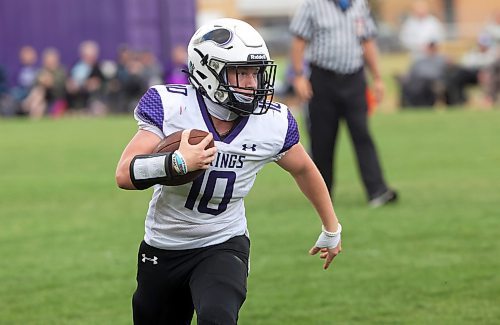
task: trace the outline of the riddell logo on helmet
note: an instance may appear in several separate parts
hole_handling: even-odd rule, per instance
[[[247,60],[267,60],[267,56],[264,54],[249,54]]]

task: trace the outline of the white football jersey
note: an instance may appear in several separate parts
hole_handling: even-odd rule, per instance
[[[178,186],[169,186],[155,185],[145,222],[145,242],[157,248],[175,250],[197,248],[221,243],[235,236],[248,234],[244,203],[244,199],[252,187],[258,172],[266,163],[278,160],[289,149],[300,140],[296,121],[285,105],[273,102],[267,114],[241,117],[237,124],[227,136],[221,139],[216,132],[202,96],[191,85],[163,85],[150,88],[140,101],[134,113],[140,129],[151,131],[162,138],[176,131],[187,129],[199,129],[212,133],[218,150],[216,158],[205,172],[193,182]]]

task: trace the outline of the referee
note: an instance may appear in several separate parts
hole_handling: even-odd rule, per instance
[[[373,90],[378,101],[382,98],[384,89],[377,63],[377,49],[375,41],[376,27],[371,17],[369,7],[365,0],[304,0],[296,12],[289,26],[293,36],[291,48],[291,58],[294,71],[294,88],[298,96],[303,100],[309,100],[309,127],[312,157],[320,171],[331,193],[334,181],[333,171],[335,147],[340,119],[345,119],[354,145],[360,171],[370,206],[376,207],[397,201],[396,192],[388,187],[384,179],[375,147],[368,128],[366,89],[366,81],[364,71],[365,62],[372,77]],[[306,60],[310,64],[311,73],[308,80],[303,68]],[[305,59],[306,48],[309,56]]]

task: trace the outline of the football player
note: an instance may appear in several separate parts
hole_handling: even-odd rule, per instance
[[[319,252],[326,270],[341,248],[341,227],[335,214],[328,191],[319,172],[299,141],[299,133],[296,121],[286,106],[272,101],[276,67],[260,34],[247,23],[235,19],[223,18],[202,26],[192,37],[188,46],[189,85],[163,85],[151,87],[138,103],[134,114],[140,128],[124,150],[116,170],[116,182],[121,189],[140,190],[153,186],[154,190],[145,221],[145,236],[139,247],[138,260],[137,287],[133,297],[133,316],[135,324],[189,324],[196,309],[198,324],[236,324],[239,311],[246,297],[250,244],[244,205],[244,199],[253,185],[258,172],[266,163],[275,162],[292,175],[300,188],[313,205],[322,221],[323,227],[318,239],[309,252],[313,255]],[[179,129],[183,131],[179,149],[171,153],[152,154],[159,141]],[[204,168],[204,174],[188,184],[176,186],[164,186],[159,184],[173,176]],[[191,145],[188,141],[190,129],[198,129],[210,132],[198,145]],[[212,139],[216,142],[214,147],[205,149]]]

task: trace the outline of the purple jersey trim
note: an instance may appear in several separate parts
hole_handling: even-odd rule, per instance
[[[161,98],[157,90],[151,87],[143,96],[140,100],[138,105],[136,109],[136,113],[139,119],[149,124],[151,124],[157,127],[163,131],[164,109],[162,103]]]
[[[295,119],[291,113],[289,109],[288,112],[288,128],[283,147],[279,153],[282,153],[290,149],[291,147],[299,142],[300,137],[297,123]]]
[[[247,123],[249,118],[249,116],[241,117],[239,122],[228,135],[222,140],[220,138],[214,127],[212,122],[207,108],[204,102],[203,96],[198,92],[196,92],[199,106],[204,120],[208,130],[212,133],[215,141],[223,142],[228,144],[231,143],[242,130]]]
[[[214,140],[221,141],[219,140],[217,132],[216,132],[210,119],[210,117],[202,96],[199,92],[196,92],[198,104],[200,108],[201,113],[206,125],[209,132],[213,134],[214,138]]]
[[[247,123],[249,119],[249,116],[244,116],[246,117],[240,117],[240,120],[236,123],[238,123],[234,129],[224,138],[223,142],[227,143],[231,143],[236,137],[243,129]]]

